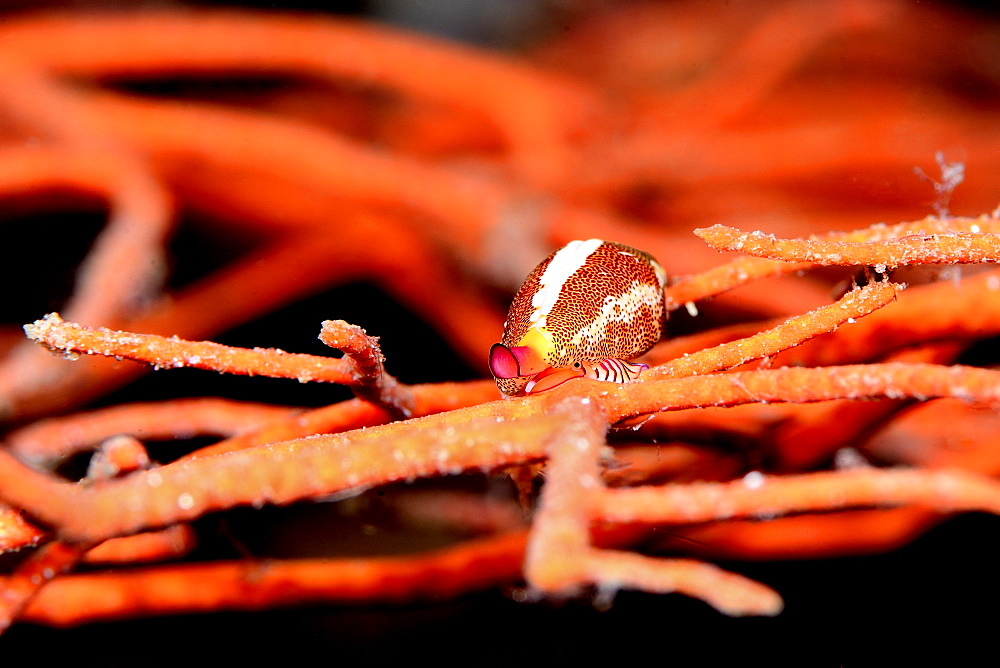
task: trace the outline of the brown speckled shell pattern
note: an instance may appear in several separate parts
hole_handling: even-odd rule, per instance
[[[515,377],[507,379],[495,378],[496,385],[504,395],[511,396],[518,395],[528,383],[529,379],[524,377]]]
[[[546,330],[553,336],[554,350],[546,361],[552,367],[566,367],[577,361],[597,362],[609,358],[631,360],[646,352],[661,339],[666,312],[662,287],[656,271],[658,264],[649,254],[626,245],[605,241],[599,245],[580,267],[564,281],[557,300],[547,317]],[[516,294],[508,313],[502,343],[510,347],[515,346],[532,325],[533,297],[541,287],[540,281],[557,251],[543,260],[529,275]],[[497,380],[499,388],[506,394],[516,394],[525,383],[524,379]],[[619,321],[615,316],[632,313]],[[598,320],[604,323],[595,329]]]

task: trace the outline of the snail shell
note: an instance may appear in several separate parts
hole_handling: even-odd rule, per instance
[[[663,289],[667,276],[659,263],[647,253],[619,243],[592,239],[573,241],[550,255],[530,273],[518,291],[509,309],[502,340],[491,349],[490,367],[502,392],[507,395],[548,389],[576,375],[620,382],[629,380],[646,366],[627,363],[649,350],[661,338],[666,314]]]

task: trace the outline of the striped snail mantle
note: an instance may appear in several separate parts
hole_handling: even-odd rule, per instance
[[[508,396],[550,389],[572,378],[583,377],[619,383],[632,381],[648,366],[631,362],[648,350],[661,338],[666,316],[663,290],[667,275],[660,264],[647,253],[619,243],[592,239],[573,241],[550,255],[530,273],[516,294],[508,313],[501,342],[492,345],[489,364],[500,390]]]

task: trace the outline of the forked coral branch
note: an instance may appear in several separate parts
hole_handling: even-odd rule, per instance
[[[52,349],[74,354],[100,355],[140,361],[158,368],[190,367],[244,375],[261,375],[296,379],[301,382],[318,381],[345,384],[357,383],[351,364],[347,361],[302,354],[290,353],[275,349],[241,349],[210,342],[195,342],[153,335],[101,329],[91,329],[75,323],[65,321],[56,313],[51,313],[29,325],[24,325],[27,337]]]
[[[621,588],[635,588],[659,593],[679,592],[704,600],[728,615],[774,615],[781,611],[782,601],[775,591],[756,582],[704,563],[678,559],[659,560],[634,554],[593,548],[590,544],[590,523],[601,515],[595,510],[606,491],[603,486],[598,461],[604,442],[605,421],[597,404],[589,399],[568,398],[552,407],[553,413],[563,415],[566,426],[548,448],[549,461],[546,484],[525,557],[525,577],[532,586],[549,595],[577,594],[583,585],[596,584],[606,596]]]
[[[42,546],[21,563],[0,589],[0,632],[8,628],[36,593],[52,579],[73,569],[96,543],[74,541],[70,542],[57,539]],[[108,480],[148,466],[150,462],[145,447],[131,436],[119,436],[107,440],[91,460],[87,475],[89,481]]]
[[[397,417],[407,418],[413,415],[414,399],[412,391],[384,372],[384,358],[378,345],[378,337],[369,337],[363,329],[345,321],[323,321],[319,338],[330,347],[341,350],[353,366],[352,373],[352,387],[359,398],[365,399],[376,405],[384,406]]]
[[[740,257],[696,275],[679,277],[665,291],[668,307],[676,309],[686,303],[721,293],[760,279],[804,270],[823,263],[812,259],[796,259],[804,256],[790,254],[786,257]],[[985,214],[975,218],[962,217],[945,219],[931,218],[892,225],[881,224],[848,232],[827,232],[809,240],[787,241],[790,247],[808,248],[811,243],[830,243],[859,244],[863,242],[882,242],[916,236],[994,233],[1000,232],[1000,220]],[[845,262],[843,264],[899,266],[895,254],[886,247],[869,246],[870,252],[857,258],[866,261]],[[708,242],[718,234],[722,239],[732,241],[732,246],[718,246],[727,250],[738,250],[753,254],[754,243],[747,248],[739,247],[740,234],[724,226],[717,225],[698,232]],[[759,245],[769,246],[779,241],[758,233],[751,239]],[[849,245],[842,248],[857,251],[867,247]],[[946,255],[938,257],[937,262],[948,263],[950,259]],[[996,245],[988,240],[974,243]]]
[[[53,349],[73,354],[103,355],[143,362],[158,368],[190,367],[244,375],[257,375],[296,379],[302,382],[317,381],[343,384],[352,387],[360,396],[385,407],[397,417],[409,417],[413,410],[413,394],[384,372],[382,355],[376,338],[368,337],[360,328],[341,321],[324,321],[320,339],[331,347],[343,350],[346,358],[333,359],[272,349],[242,349],[209,342],[193,342],[147,334],[89,329],[78,324],[65,322],[58,314],[53,313],[24,327],[27,337]]]

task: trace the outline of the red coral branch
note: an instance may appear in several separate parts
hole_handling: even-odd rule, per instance
[[[951,233],[944,235],[914,235],[878,242],[819,241],[815,240],[784,240],[757,232],[742,233],[734,228],[718,225],[709,228],[694,230],[696,234],[718,250],[738,250],[749,255],[792,262],[806,262],[824,265],[866,265],[885,268],[894,268],[902,265],[939,264],[943,261],[968,263],[995,262],[1000,253],[1000,235],[993,233]],[[991,229],[1000,227],[996,221],[982,224]]]
[[[681,305],[730,290],[749,282],[765,278],[805,270],[818,263],[812,259],[788,262],[777,259],[748,257],[736,259],[697,275],[677,278],[665,291],[668,306],[677,309]],[[976,218],[950,218],[946,220],[931,218],[889,226],[878,225],[865,229],[848,232],[824,233],[815,241],[853,243],[896,240],[911,235],[931,235],[978,234],[982,232],[997,233],[1000,227],[995,217],[983,215]],[[716,226],[707,230],[699,230],[701,235],[715,234],[728,227]],[[859,261],[844,263],[857,265],[876,264]],[[947,262],[947,258],[939,258],[943,262]],[[734,247],[730,250],[743,250]]]
[[[755,582],[706,564],[682,560],[657,560],[633,554],[620,553],[592,548],[589,544],[589,524],[607,491],[603,488],[597,463],[606,425],[599,407],[588,399],[576,400],[568,399],[553,407],[553,413],[562,415],[568,424],[559,437],[550,447],[547,482],[540,509],[535,519],[525,561],[525,574],[530,584],[549,594],[571,595],[584,584],[595,584],[609,594],[619,588],[635,588],[656,592],[678,592],[697,597],[730,615],[775,615],[782,609],[781,599],[774,591]]]
[[[70,353],[109,356],[141,361],[160,368],[190,367],[244,375],[261,375],[296,379],[301,382],[318,381],[345,384],[357,384],[351,364],[347,361],[293,353],[272,349],[240,349],[210,342],[192,342],[152,335],[102,329],[93,330],[71,322],[66,322],[55,312],[24,327],[27,337],[52,349]]]
[[[740,517],[766,516],[794,511],[833,510],[845,507],[916,504],[941,512],[977,510],[1000,514],[1000,483],[983,476],[960,471],[944,471],[860,469],[775,478],[753,473],[738,481],[722,484],[712,483],[684,485],[683,489],[676,487],[621,489],[595,502],[594,516],[613,522],[691,523]]]
[[[152,567],[125,572],[82,574],[59,578],[38,595],[24,612],[24,620],[58,626],[70,626],[94,621],[141,616],[231,610],[254,610],[307,603],[360,604],[409,601],[451,596],[506,584],[518,576],[525,543],[525,533],[515,532],[476,540],[424,554],[363,559],[258,561],[252,560]],[[6,587],[8,582],[0,580],[0,587]]]
[[[661,364],[645,376],[649,379],[655,379],[704,374],[735,367],[753,360],[766,358],[792,348],[816,336],[834,331],[843,323],[850,323],[894,301],[900,289],[898,285],[886,282],[872,284],[852,290],[835,303],[800,316],[790,318],[773,328],[742,339],[735,343],[725,343]]]
[[[359,397],[386,408],[397,417],[406,418],[412,415],[415,400],[412,391],[384,372],[383,366],[384,358],[378,345],[378,337],[368,337],[363,329],[342,321],[323,321],[319,338],[327,345],[343,351],[346,357],[353,365],[352,372],[353,388]]]
[[[128,434],[143,440],[162,440],[209,435],[234,436],[281,418],[299,414],[300,410],[263,404],[208,397],[121,405],[36,422],[6,435],[6,447],[20,458],[38,467],[51,468],[70,455],[90,449],[106,439],[118,434]]]
[[[0,631],[6,630],[40,589],[57,576],[70,571],[85,555],[94,543],[55,540],[43,546],[21,563],[0,590]],[[131,437],[122,436],[110,439],[103,444],[88,470],[88,481],[107,480],[148,466],[149,458],[143,445]]]

